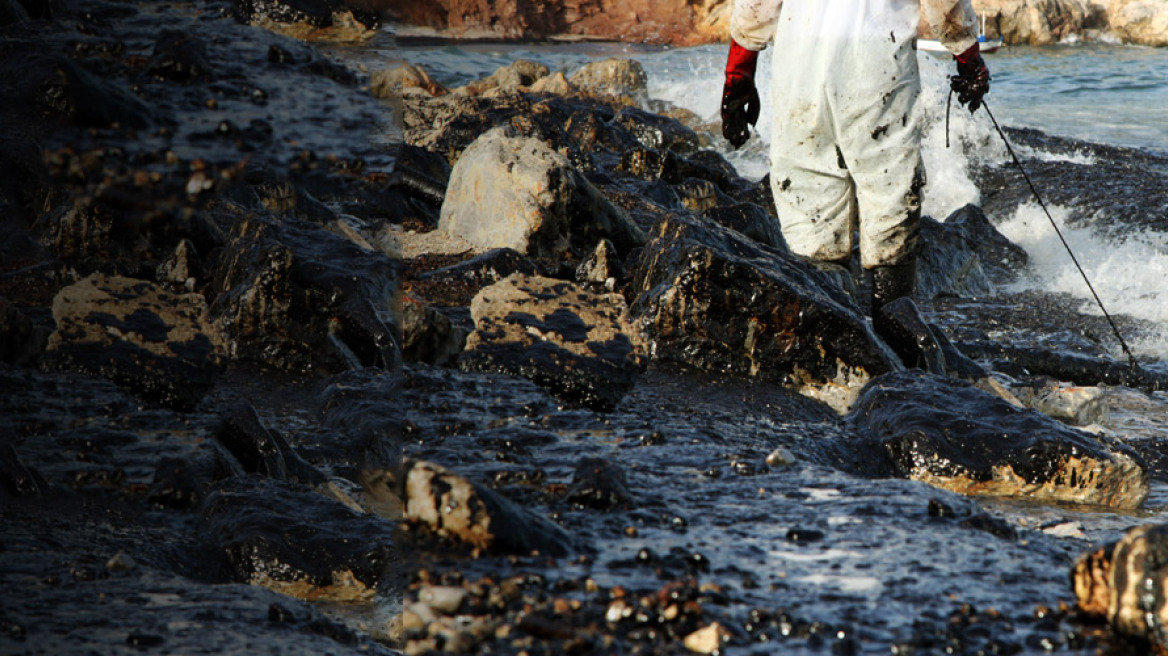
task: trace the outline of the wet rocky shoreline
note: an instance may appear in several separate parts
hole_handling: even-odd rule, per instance
[[[5,94],[0,232],[0,517],[3,524],[0,652],[9,653],[686,653],[1140,653],[1163,640],[1161,625],[1131,619],[1122,584],[1161,580],[1155,530],[1103,548],[1162,510],[1144,503],[1165,481],[1162,434],[1138,438],[1108,426],[1117,383],[1159,412],[1167,373],[1153,363],[1139,375],[1111,372],[1104,326],[1057,301],[998,292],[1026,260],[992,225],[1014,199],[1009,171],[982,170],[987,202],[927,224],[921,300],[945,343],[946,378],[905,369],[866,321],[862,274],[802,261],[786,252],[764,181],[745,180],[711,147],[717,127],[646,97],[644,71],[632,60],[607,60],[564,75],[522,60],[450,93],[413,66],[356,72],[294,37],[349,39],[376,29],[371,17],[285,14],[251,2],[132,3],[75,0],[5,24],[0,66]],[[1161,177],[1162,157],[1086,145],[1125,182],[1111,197],[1138,206],[1140,188]],[[985,495],[1022,497],[1031,511],[1006,511]],[[1074,182],[1082,171],[1038,169],[1040,180]],[[1144,203],[1132,223],[1157,221],[1154,203]],[[1160,593],[1138,602],[1148,612],[1166,607]]]

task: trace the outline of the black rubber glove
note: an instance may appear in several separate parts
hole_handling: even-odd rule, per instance
[[[760,98],[754,82],[758,53],[745,49],[732,40],[727,63],[721,108],[723,135],[736,148],[741,147],[748,139],[750,135],[749,125],[757,124],[760,110]]]
[[[952,91],[957,93],[959,103],[963,106],[968,105],[971,114],[982,106],[982,98],[989,91],[990,83],[990,74],[980,53],[979,44],[975,42],[971,47],[961,54],[955,56],[958,74],[950,78]]]

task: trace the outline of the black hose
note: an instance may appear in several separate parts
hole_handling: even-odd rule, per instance
[[[1025,179],[1032,193],[1054,229],[1062,244],[1078,270],[1099,307],[1109,324],[1130,364],[1130,368],[1134,372],[1140,370],[1139,364],[1128,346],[1115,322],[1106,309],[1103,303],[1065,238],[1061,230],[1053,218],[1046,205],[988,106],[983,98],[981,103],[1003,142],[1014,163]],[[951,87],[946,112],[946,147],[949,148],[949,113],[951,109],[951,100],[953,92]]]

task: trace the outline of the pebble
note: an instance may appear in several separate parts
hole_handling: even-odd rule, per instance
[[[796,461],[795,457],[788,449],[780,447],[771,452],[765,459],[766,464],[771,467],[782,467],[791,465]]]
[[[105,563],[106,570],[112,573],[126,572],[134,569],[137,565],[136,561],[130,556],[122,552],[118,552]]]
[[[1110,417],[1109,406],[1104,391],[1097,387],[1057,387],[1037,394],[1034,400],[1034,408],[1043,413],[1072,425],[1083,426],[1094,424],[1108,424]]]
[[[1063,537],[1086,538],[1083,526],[1079,521],[1064,521],[1051,524],[1044,525],[1039,528],[1045,533],[1057,537]]]
[[[724,642],[728,640],[730,636],[729,631],[716,622],[685,636],[683,642],[684,646],[691,651],[698,653],[711,654],[720,650]]]
[[[437,612],[449,615],[456,613],[466,597],[466,591],[460,587],[450,586],[426,586],[421,589],[418,595],[418,600]]]
[[[426,625],[436,620],[437,617],[432,609],[427,605],[421,602],[417,602],[407,606],[402,613],[402,624],[403,630],[407,631],[415,629],[424,629]]]
[[[619,622],[622,619],[630,617],[634,611],[634,607],[623,599],[618,599],[610,604],[605,615],[606,621],[613,623]]]

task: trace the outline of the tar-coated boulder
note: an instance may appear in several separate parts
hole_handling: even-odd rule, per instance
[[[1115,631],[1149,647],[1149,653],[1162,655],[1168,653],[1168,597],[1164,594],[1168,577],[1168,524],[1139,526],[1131,529],[1117,542],[1107,544],[1078,558],[1071,571],[1071,581],[1079,610],[1086,615],[1105,619]]]
[[[873,377],[900,368],[898,359],[876,336],[846,292],[814,264],[774,248],[767,247],[704,218],[672,215],[657,225],[642,255],[632,289],[637,296],[631,310],[649,339],[649,352],[653,358],[686,363],[703,369],[781,381],[844,412],[864,384]]]
[[[599,410],[611,410],[632,387],[641,371],[644,360],[642,341],[634,329],[623,297],[618,294],[598,294],[572,282],[516,273],[479,293],[470,305],[475,328],[458,363],[465,370],[519,375],[547,388],[563,400]]]
[[[995,285],[1012,281],[1027,264],[1028,257],[1024,249],[1012,243],[993,226],[985,215],[977,206],[967,205],[953,212],[943,223],[924,216],[921,223],[921,252],[917,262],[916,293],[918,299],[927,299],[939,296],[953,296],[975,298],[993,294]]]
[[[225,415],[216,436],[218,440],[238,461],[244,472],[259,474],[280,480],[291,481],[313,486],[325,483],[326,476],[303,459],[281,434],[266,427],[252,405],[244,403],[234,408]]]
[[[53,315],[57,326],[40,361],[42,368],[53,371],[73,371],[108,378],[146,401],[179,410],[191,410],[209,389],[226,354],[227,344],[210,317],[204,297],[198,294],[176,294],[152,282],[130,278],[94,274],[60,291],[53,302]]]
[[[634,499],[628,487],[627,477],[623,469],[617,464],[606,459],[589,457],[581,460],[577,465],[571,482],[566,493],[566,498],[569,502],[577,505],[606,511],[633,505]]]
[[[395,498],[403,512],[405,521],[416,529],[424,530],[478,554],[486,553],[527,555],[534,552],[549,556],[564,556],[572,549],[571,539],[559,526],[517,505],[495,491],[474,483],[437,463],[406,460],[392,467],[362,470],[360,479],[368,494],[375,499]]]
[[[847,417],[848,425],[869,440],[874,453],[885,459],[890,475],[918,480],[963,494],[1024,497],[1049,502],[1070,502],[1126,509],[1138,508],[1149,493],[1148,473],[1142,460],[1129,448],[1067,426],[1035,410],[1015,406],[964,381],[907,370],[877,378],[867,385]]]
[[[226,556],[236,580],[268,588],[289,596],[318,601],[369,601],[380,587],[392,584],[400,556],[394,545],[394,524],[374,515],[359,513],[338,502],[301,486],[253,475],[228,480],[206,498],[200,509],[206,532]]]
[[[246,215],[237,222],[213,272],[213,315],[230,339],[233,358],[256,360],[292,371],[322,366],[334,370],[364,366],[392,369],[401,364],[400,331],[396,305],[398,301],[398,264],[380,253],[364,250],[350,241],[314,225],[296,220],[278,221],[258,215]]]

